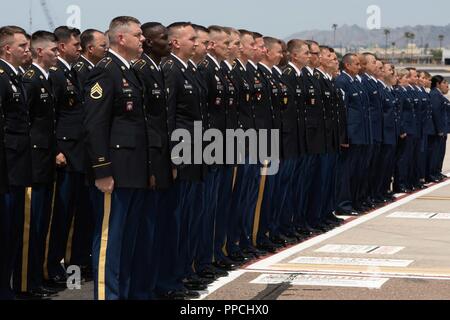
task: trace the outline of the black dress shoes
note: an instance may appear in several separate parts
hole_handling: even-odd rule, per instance
[[[218,260],[213,263],[214,267],[215,267],[222,270],[228,271],[232,271],[236,269],[237,267],[235,264],[230,261],[222,260]]]
[[[56,291],[42,287],[37,287],[39,288],[32,289],[26,292],[21,292],[16,294],[16,298],[22,300],[23,300],[46,299],[56,295],[57,293]]]

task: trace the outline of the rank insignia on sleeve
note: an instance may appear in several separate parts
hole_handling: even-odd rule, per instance
[[[102,98],[103,94],[103,90],[99,83],[98,82],[91,88],[91,92],[90,94],[91,98],[97,100]]]

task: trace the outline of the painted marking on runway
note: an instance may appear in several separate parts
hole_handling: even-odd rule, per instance
[[[344,287],[364,288],[375,289],[379,289],[390,279],[386,278],[367,277],[345,276],[315,275],[284,274],[263,274],[258,277],[249,283],[256,284],[289,284],[295,286],[321,286]]]
[[[405,247],[391,246],[387,246],[365,245],[344,245],[328,244],[314,251],[316,252],[323,253],[335,253],[358,254],[382,254],[391,255],[401,251]]]
[[[299,244],[281,252],[251,265],[246,268],[248,270],[263,270],[270,271],[272,265],[279,263],[284,260],[303,251],[341,234],[355,227],[377,218],[382,215],[408,203],[418,198],[426,195],[450,185],[450,180],[446,180],[446,181],[405,197],[391,204],[374,211],[364,216],[362,216],[325,234],[321,235]]]
[[[395,212],[387,216],[389,218],[393,218],[412,219],[433,220],[450,220],[450,213],[444,213],[418,212]]]
[[[344,257],[299,257],[289,262],[291,264],[299,264],[322,265],[343,265],[364,266],[368,266],[401,267],[406,267],[415,261],[413,260],[405,260],[383,259],[355,258]]]
[[[389,218],[394,218],[413,219],[429,219],[437,213],[425,212],[395,212],[387,216]]]

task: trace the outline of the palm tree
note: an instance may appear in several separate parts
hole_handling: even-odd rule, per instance
[[[334,31],[334,37],[333,46],[336,47],[336,31],[338,27],[338,24],[334,24],[333,23],[332,28]]]
[[[388,43],[388,39],[391,32],[389,29],[384,29],[384,34],[386,38],[385,54],[385,58],[387,57]]]
[[[440,45],[440,50],[442,50],[442,43],[445,37],[444,35],[439,35],[438,37]]]

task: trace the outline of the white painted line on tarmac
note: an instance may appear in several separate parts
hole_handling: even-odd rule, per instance
[[[380,289],[384,283],[385,283],[390,279],[386,278],[348,276],[322,275],[305,275],[299,274],[295,275],[283,274],[263,274],[258,277],[249,283],[256,284],[284,284],[284,283],[295,286],[321,286],[344,287],[364,288],[375,289]]]
[[[254,269],[263,270],[270,270],[270,266],[278,263],[285,259],[302,251],[345,232],[353,228],[376,218],[388,212],[412,201],[418,198],[450,185],[450,180],[446,181],[423,190],[399,200],[393,203],[354,220],[329,232],[299,244],[277,254],[255,263],[245,268],[248,270]]]
[[[362,266],[367,266],[390,267],[406,267],[415,261],[413,260],[406,260],[384,259],[374,259],[360,258],[338,257],[299,257],[289,262],[291,264],[301,264],[324,265],[339,265]]]
[[[230,274],[226,277],[221,278],[216,281],[210,285],[206,291],[202,291],[200,292],[201,296],[197,299],[192,299],[195,300],[202,300],[214,292],[218,290],[224,286],[238,278],[246,272],[245,270],[238,270],[228,273]]]
[[[433,216],[437,214],[436,213],[426,212],[395,212],[387,216],[387,218],[394,218],[413,219],[429,219]]]
[[[450,220],[450,213],[437,213],[435,216],[431,217],[431,220]]]

